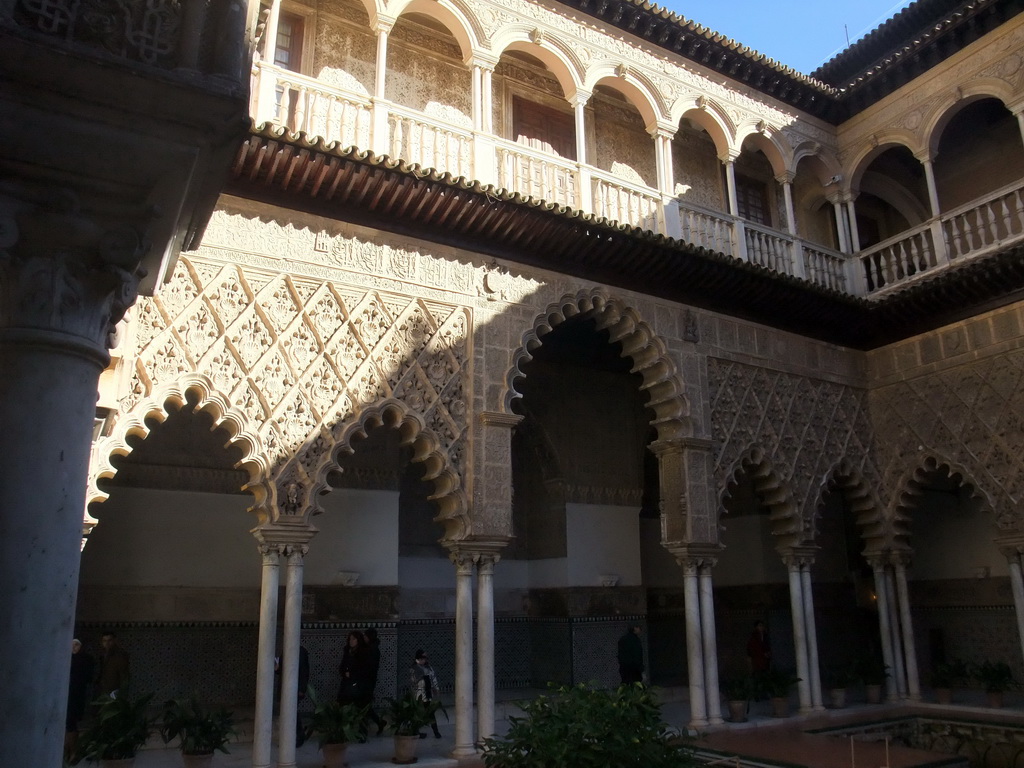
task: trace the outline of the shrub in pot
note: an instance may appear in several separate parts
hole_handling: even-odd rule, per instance
[[[187,765],[197,766],[210,764],[215,750],[228,754],[227,743],[235,733],[232,713],[224,708],[215,709],[203,707],[194,696],[188,699],[173,699],[165,701],[161,721],[160,733],[164,742],[168,743],[176,738],[180,740],[179,747]]]
[[[401,697],[389,699],[385,719],[395,736],[395,755],[391,761],[400,764],[408,764],[416,761],[415,750],[421,729],[434,723],[438,711],[442,712],[447,719],[447,713],[440,701],[420,699],[415,696],[414,692],[409,691]]]
[[[788,698],[792,689],[801,679],[797,677],[791,672],[773,668],[760,674],[758,681],[764,692],[772,701],[774,717],[784,717],[788,715]]]
[[[990,662],[986,661],[974,666],[972,674],[974,678],[980,682],[988,695],[989,706],[996,708],[1001,708],[1003,703],[1003,693],[1017,686],[1011,670],[1006,662]]]
[[[94,703],[98,708],[92,722],[80,733],[77,752],[72,764],[76,764],[84,760],[102,763],[114,760],[124,761],[134,759],[137,752],[145,743],[154,730],[155,722],[149,711],[152,694],[136,698],[123,694],[117,697],[104,696]]]
[[[949,704],[952,700],[952,690],[955,686],[963,684],[969,676],[969,670],[965,661],[958,659],[938,664],[930,677],[930,683],[935,693],[937,702],[941,704]]]
[[[523,717],[509,717],[510,727],[504,737],[484,739],[482,760],[487,768],[659,768],[682,768],[696,764],[689,745],[662,720],[660,707],[651,688],[638,684],[620,686],[614,690],[596,690],[585,685],[557,688],[523,705]]]
[[[728,704],[730,712],[730,721],[735,722],[746,722],[749,702],[757,693],[755,680],[749,675],[747,676],[728,679],[722,683],[722,692]]]
[[[869,654],[858,660],[856,667],[857,674],[864,681],[867,703],[879,703],[881,699],[881,690],[888,675],[888,668],[879,654]]]
[[[857,682],[858,678],[855,670],[849,666],[842,666],[830,669],[825,673],[826,684],[829,690],[832,708],[845,708],[847,700],[847,688]]]
[[[353,703],[343,704],[333,700],[325,702],[319,700],[314,689],[310,688],[309,694],[314,707],[309,729],[317,736],[319,745],[324,755],[325,768],[342,768],[345,764],[345,759],[348,743],[360,739],[362,726],[367,713],[367,707],[360,707]]]

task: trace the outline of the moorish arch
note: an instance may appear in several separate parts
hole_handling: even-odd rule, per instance
[[[770,511],[769,522],[772,536],[777,539],[776,550],[802,546],[808,543],[809,524],[802,518],[789,485],[772,464],[760,447],[752,446],[733,463],[726,475],[726,481],[721,489],[718,508],[720,512],[725,509],[725,501],[730,493],[730,489],[739,485],[745,477],[752,481],[754,491],[760,501]]]
[[[593,92],[599,84],[619,92],[639,113],[648,131],[652,131],[659,120],[666,117],[667,110],[658,90],[648,77],[641,72],[623,65],[606,62],[593,68],[588,72],[584,83],[586,90]]]
[[[565,99],[570,102],[582,86],[584,66],[576,52],[568,49],[562,41],[550,37],[536,35],[534,27],[527,25],[511,25],[499,33],[492,42],[494,55],[499,56],[516,51],[529,54],[543,63],[561,86]]]
[[[91,504],[105,502],[110,495],[99,487],[99,481],[113,478],[119,470],[113,461],[114,457],[123,457],[132,453],[132,441],[145,439],[151,432],[150,422],[163,423],[172,412],[191,407],[193,411],[205,413],[212,418],[211,432],[223,428],[230,436],[224,448],[234,447],[243,455],[236,467],[247,472],[249,479],[243,489],[255,497],[250,510],[256,513],[261,524],[269,520],[268,503],[272,497],[269,462],[262,440],[244,412],[233,404],[206,376],[194,373],[180,377],[177,381],[162,387],[135,405],[131,411],[118,419],[110,435],[101,438],[93,445],[86,499],[86,510]],[[85,527],[90,530],[98,522],[86,512]]]
[[[918,151],[918,143],[916,137],[907,131],[891,131],[882,136],[873,136],[870,141],[855,151],[846,163],[844,174],[843,190],[860,190],[862,178],[875,159],[890,149],[902,147],[908,150],[913,154]]]
[[[463,62],[467,64],[472,60],[474,53],[481,49],[481,41],[486,40],[487,34],[478,17],[467,4],[457,0],[396,0],[388,4],[387,14],[396,19],[405,14],[418,13],[428,17],[444,26],[459,44]]]
[[[340,467],[339,456],[354,453],[353,441],[366,438],[368,432],[378,427],[398,430],[399,446],[411,448],[410,462],[424,466],[422,480],[432,484],[434,490],[428,498],[437,504],[438,512],[434,520],[444,526],[444,540],[455,541],[464,539],[471,533],[472,523],[462,482],[449,451],[445,451],[435,432],[427,424],[427,420],[404,402],[396,399],[389,399],[380,403],[364,408],[357,417],[338,425],[332,432],[333,443],[318,466],[311,474],[311,483],[304,509],[307,517],[323,513],[320,498],[331,490],[327,475]],[[279,485],[278,492],[286,491],[290,476],[286,474]]]
[[[749,146],[763,153],[771,166],[773,174],[778,177],[790,170],[795,170],[795,166],[792,162],[792,152],[788,142],[782,134],[771,131],[760,123],[741,127],[736,136],[736,146],[742,150],[745,144],[749,142]]]
[[[928,148],[930,156],[934,157],[938,151],[941,138],[946,127],[953,118],[965,108],[978,101],[986,99],[995,99],[1005,107],[1014,100],[1013,89],[1004,81],[994,78],[980,78],[956,89],[956,91],[940,101],[922,121],[920,144]]]
[[[846,501],[864,543],[863,549],[869,551],[879,551],[890,547],[892,538],[891,533],[881,513],[881,507],[874,489],[870,486],[860,469],[853,465],[848,459],[844,459],[826,474],[821,485],[812,526],[815,540],[817,536],[817,522],[823,499],[828,493],[840,493]]]
[[[632,372],[642,376],[641,389],[649,394],[647,407],[656,413],[651,425],[656,428],[659,440],[670,441],[692,436],[693,428],[689,415],[690,407],[675,363],[669,356],[665,344],[635,310],[616,299],[610,298],[601,288],[564,295],[560,301],[550,304],[545,311],[536,317],[532,328],[523,335],[521,345],[513,351],[507,375],[503,406],[505,413],[513,414],[513,403],[522,397],[520,382],[525,379],[524,367],[533,357],[532,352],[542,344],[544,336],[566,320],[575,317],[594,320],[597,330],[608,330],[610,343],[622,343],[622,356],[633,360]]]

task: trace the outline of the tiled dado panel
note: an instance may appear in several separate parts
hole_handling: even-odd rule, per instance
[[[933,658],[934,653],[942,652],[947,660],[959,658],[971,663],[987,661],[1008,663],[1016,680],[1024,679],[1020,640],[1013,605],[931,608],[915,608],[911,612],[922,682],[927,683],[929,673],[939,659]]]
[[[576,619],[572,620],[572,666],[574,683],[593,683],[600,687],[617,687],[620,682],[617,658],[617,643],[635,619],[643,625],[647,624],[643,617],[634,616],[617,617]],[[647,632],[643,632],[645,667],[650,670]]]

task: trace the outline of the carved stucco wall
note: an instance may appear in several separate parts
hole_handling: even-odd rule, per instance
[[[372,95],[375,75],[374,64],[376,53],[376,40],[368,28],[368,20],[361,6],[336,3],[322,3],[316,19],[316,28],[313,75],[327,84],[348,89],[365,96]]]
[[[431,116],[465,128],[472,128],[472,87],[471,72],[461,63],[459,50],[453,38],[428,31],[417,25],[400,21],[393,30],[388,49],[388,68],[386,86],[387,98],[397,104],[415,109]]]
[[[810,541],[814,534],[814,519],[826,478],[842,463],[856,471],[873,487],[880,479],[873,453],[873,433],[866,390],[845,384],[725,359],[710,357],[708,361],[708,392],[715,445],[715,479],[721,494],[740,465],[755,450],[759,450],[776,474],[781,488],[792,502],[794,517],[775,526],[775,532]]]
[[[950,473],[960,473],[964,481],[974,486],[1002,530],[1021,530],[1021,507],[1024,497],[1024,305],[1019,304],[871,353],[870,360],[875,383],[870,398],[872,419],[876,425],[879,461],[883,472],[884,501],[891,515],[899,503],[913,506],[913,474],[928,464],[947,465]]]
[[[595,166],[611,172],[618,177],[637,184],[651,186],[656,183],[656,169],[654,140],[645,131],[643,122],[635,108],[623,102],[611,98],[595,96],[593,100],[596,146]]]
[[[673,152],[675,191],[685,203],[698,205],[714,210],[724,210],[726,206],[724,200],[721,179],[721,164],[718,159],[714,143],[706,131],[686,125],[685,120],[673,139]]]

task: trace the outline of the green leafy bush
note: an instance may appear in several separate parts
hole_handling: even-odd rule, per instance
[[[74,761],[75,765],[83,759],[93,762],[112,759],[124,759],[134,757],[153,732],[155,719],[149,714],[149,706],[152,698],[152,694],[133,699],[124,694],[115,698],[106,696],[97,701],[99,707],[93,722],[81,733]]]
[[[402,697],[389,699],[385,719],[390,729],[397,735],[409,736],[418,734],[421,729],[435,722],[436,712],[441,711],[447,719],[447,712],[440,701],[418,699],[412,691],[408,691]]]
[[[173,699],[165,701],[160,732],[165,744],[179,737],[181,753],[189,755],[202,755],[211,754],[215,751],[228,752],[226,745],[235,732],[233,726],[233,714],[225,708],[215,709],[205,709],[194,696],[187,700],[181,699]]]
[[[309,693],[314,709],[310,725],[311,731],[316,734],[321,748],[328,744],[340,744],[354,742],[360,737],[361,727],[369,707],[360,707],[353,703],[343,704],[334,700],[322,701],[318,698],[314,689],[310,686]]]
[[[596,690],[584,685],[554,688],[549,693],[523,705],[524,717],[509,717],[510,727],[505,737],[484,739],[483,761],[488,768],[677,768],[695,765],[690,748],[679,735],[669,730],[661,717],[660,707],[651,688],[634,683],[610,691]]]
[[[1008,691],[1016,686],[1011,669],[1005,662],[994,662],[986,661],[973,666],[973,677],[979,681],[987,692],[997,693]]]

